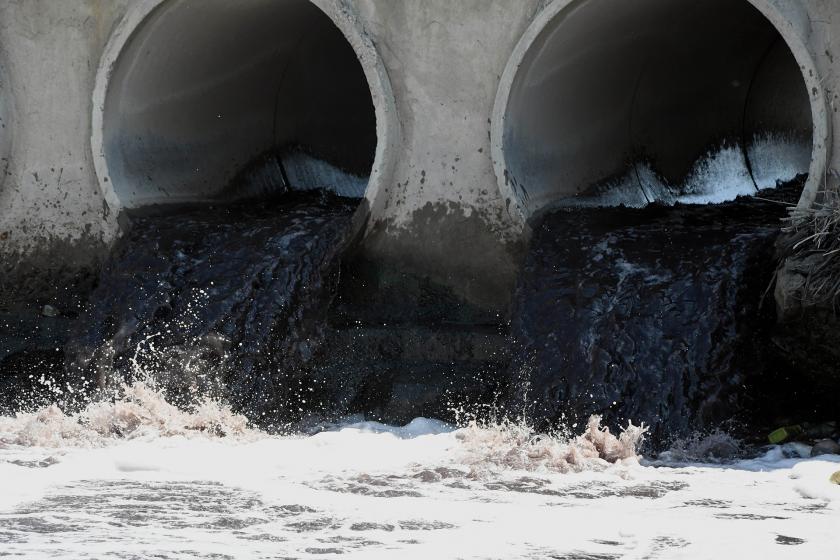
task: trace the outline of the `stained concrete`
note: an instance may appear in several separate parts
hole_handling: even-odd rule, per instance
[[[53,2],[49,0],[21,0],[0,2],[0,60],[4,70],[3,103],[9,105],[11,146],[7,175],[0,191],[0,251],[9,259],[17,252],[45,252],[45,245],[62,242],[84,246],[112,241],[116,233],[116,217],[105,205],[93,166],[90,147],[91,92],[97,69],[98,59],[114,25],[124,13],[128,0]]]
[[[368,243],[371,253],[426,272],[470,300],[504,311],[518,264],[519,244],[528,231],[498,171],[505,166],[490,148],[494,109],[514,52],[541,18],[560,17],[569,1],[511,0],[316,0],[317,4],[337,25],[360,58],[376,108],[378,143],[367,207]],[[31,255],[50,255],[46,260],[93,261],[119,234],[120,201],[101,162],[104,154],[91,148],[91,137],[102,139],[102,102],[112,67],[135,28],[143,23],[142,3],[154,10],[153,2],[121,0],[1,0],[0,5],[0,117],[7,127],[0,139],[0,153],[8,145],[9,165],[0,190],[0,250],[6,262],[31,260]],[[840,0],[752,0],[787,40],[804,70],[812,99],[824,100],[826,119],[814,138],[819,187],[835,188],[840,180],[840,116],[836,115],[840,82],[835,59],[840,55]],[[50,246],[73,246],[76,252],[50,252]]]

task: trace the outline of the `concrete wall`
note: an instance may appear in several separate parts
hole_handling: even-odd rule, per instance
[[[356,21],[378,54],[393,93],[394,127],[389,135],[389,163],[371,210],[366,247],[371,255],[407,269],[422,272],[451,287],[472,302],[504,312],[521,252],[524,225],[512,210],[495,172],[491,142],[491,120],[499,86],[517,44],[542,11],[556,9],[560,0],[318,0],[319,5]],[[130,0],[0,0],[0,121],[0,158],[8,150],[8,168],[0,189],[0,249],[6,283],[13,281],[11,271],[23,263],[43,267],[74,266],[98,257],[120,232],[116,212],[109,206],[95,170],[91,141],[92,101],[98,67],[110,36],[133,4]],[[832,123],[823,180],[835,187],[840,181],[840,98],[840,0],[754,0],[771,6],[788,33],[800,37],[820,74],[811,80],[822,88]]]
[[[439,281],[456,286],[467,297],[480,304],[503,304],[514,283],[520,230],[510,218],[498,188],[490,153],[490,120],[500,78],[512,50],[541,4],[534,0],[428,0],[420,1],[360,0],[357,5],[386,66],[393,88],[403,137],[391,185],[367,243],[373,254],[431,274]]]
[[[840,186],[840,113],[840,42],[840,3],[836,0],[807,0],[802,8],[808,15],[807,27],[808,33],[803,37],[809,49],[813,54],[832,125],[830,132],[831,143],[828,147],[828,163],[826,167],[825,187],[836,191]],[[784,0],[776,0],[776,4],[785,4]]]
[[[90,144],[91,94],[100,55],[115,24],[123,14],[130,0],[73,1],[57,2],[50,0],[0,1],[0,93],[2,106],[8,109],[8,117],[4,119],[3,143],[9,142],[8,166],[0,190],[0,241],[2,289],[18,281],[12,271],[30,266],[54,268],[73,267],[95,257],[116,235],[116,218],[104,204],[92,163]]]

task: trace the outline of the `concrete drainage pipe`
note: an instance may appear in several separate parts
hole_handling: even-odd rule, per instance
[[[389,145],[393,143],[393,97],[373,46],[336,2],[300,0],[147,0],[137,4],[109,43],[100,69],[94,97],[93,150],[104,195],[111,207],[131,209],[154,204],[236,199],[253,194],[228,189],[232,180],[252,163],[268,156],[292,187],[332,186],[351,196],[370,196],[386,174]]]
[[[610,0],[556,1],[537,19],[517,48],[502,79],[493,122],[494,157],[502,190],[523,219],[544,208],[566,204],[609,205],[642,205],[651,201],[718,202],[775,185],[824,166],[826,125],[820,121],[819,142],[815,142],[815,119],[825,119],[816,94],[811,97],[806,78],[815,79],[792,51],[787,41],[755,4],[744,0],[636,0],[629,2]]]

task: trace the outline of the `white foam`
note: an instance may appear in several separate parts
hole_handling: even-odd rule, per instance
[[[735,146],[723,146],[715,152],[711,152],[697,162],[683,184],[678,186],[674,190],[679,193],[675,200],[687,204],[700,204],[719,203],[733,200],[739,196],[748,196],[756,193],[756,187],[750,175],[742,149]]]
[[[637,449],[645,432],[644,428],[631,425],[618,436],[614,436],[608,429],[600,427],[600,418],[596,416],[590,419],[583,434],[568,440],[561,437],[552,437],[535,433],[527,427],[519,424],[506,423],[489,427],[473,424],[457,433],[466,453],[462,463],[470,466],[473,471],[491,468],[501,468],[509,470],[540,471],[563,473],[606,470],[611,464],[638,465]]]
[[[66,415],[56,404],[32,413],[21,413],[13,418],[0,418],[0,443],[22,446],[52,448],[79,446],[84,447],[99,447],[107,445],[118,439],[132,439],[142,437],[198,436],[203,437],[255,437],[256,432],[248,429],[246,420],[243,416],[235,414],[228,407],[214,401],[202,398],[193,410],[185,412],[166,402],[162,394],[145,383],[139,382],[129,386],[122,386],[114,399],[90,403],[83,411]]]
[[[340,428],[342,431],[353,430],[363,433],[382,434],[387,433],[402,439],[407,439],[429,435],[436,435],[454,432],[455,427],[444,422],[432,419],[418,418],[413,420],[405,426],[399,427],[383,424],[378,422],[362,421],[355,421],[344,424]]]
[[[680,463],[665,467],[637,461],[638,428],[613,437],[592,421],[579,436],[568,438],[542,435],[513,424],[459,428],[420,418],[401,428],[353,420],[313,436],[280,437],[257,433],[225,436],[191,429],[192,420],[172,420],[166,407],[146,405],[138,413],[154,429],[104,435],[82,421],[83,428],[94,431],[96,446],[81,446],[68,419],[51,410],[36,422],[69,430],[61,447],[30,446],[33,442],[61,443],[59,439],[33,439],[25,445],[7,442],[0,447],[0,533],[4,553],[31,558],[195,557],[268,558],[274,557],[392,559],[433,558],[661,557],[666,558],[830,558],[836,553],[840,487],[829,483],[829,475],[840,468],[840,458],[790,459],[778,447],[755,459],[724,464]],[[95,425],[121,425],[120,414],[106,413]],[[18,426],[21,419],[2,419],[3,426]]]
[[[327,162],[311,156],[303,152],[295,151],[284,155],[283,164],[290,184],[294,190],[309,190],[322,189],[330,191],[340,196],[355,198],[363,198],[369,181],[369,177],[359,177],[344,171]]]
[[[654,202],[670,205],[677,203],[688,204],[716,204],[734,200],[740,196],[753,196],[758,189],[775,188],[777,184],[787,182],[808,171],[810,159],[810,148],[808,143],[788,135],[761,134],[755,137],[747,147],[751,163],[748,167],[742,147],[725,144],[707,153],[695,163],[685,179],[679,184],[670,183],[659,175],[647,162],[636,162],[623,176],[597,186],[594,194],[587,194],[564,200],[562,204],[579,207],[606,207],[623,205],[638,208]]]
[[[775,188],[778,181],[787,182],[802,174],[808,173],[812,154],[811,142],[793,135],[761,134],[753,138],[748,147],[748,152],[755,181],[760,189]]]

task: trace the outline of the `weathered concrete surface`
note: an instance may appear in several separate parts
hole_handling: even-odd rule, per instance
[[[34,268],[46,273],[77,268],[97,258],[103,248],[112,241],[117,230],[115,216],[105,205],[93,167],[89,140],[90,136],[91,91],[99,57],[113,27],[124,11],[129,0],[101,0],[58,2],[47,0],[0,1],[0,63],[3,71],[2,104],[9,107],[9,118],[3,131],[10,141],[9,165],[0,192],[0,273],[4,280],[0,296],[8,290],[39,292],[48,284],[31,285],[31,272]]]
[[[319,5],[355,22],[374,47],[393,94],[397,125],[391,128],[379,192],[370,203],[367,246],[370,255],[421,271],[448,285],[473,302],[505,311],[517,267],[517,255],[524,224],[512,217],[494,172],[490,138],[491,118],[502,75],[523,33],[540,13],[556,3],[539,0],[318,0]],[[97,257],[115,238],[120,228],[96,175],[91,146],[92,99],[98,67],[115,28],[136,3],[125,0],[0,0],[0,63],[3,79],[3,102],[9,105],[7,122],[10,156],[7,178],[0,187],[0,248],[5,270],[24,259],[40,265],[77,264]],[[809,78],[830,106],[831,137],[825,148],[824,182],[835,187],[840,181],[840,117],[837,112],[840,77],[836,60],[840,53],[840,0],[760,0],[764,5],[775,6],[775,26],[789,26],[813,59],[818,76]]]
[[[823,185],[826,189],[837,190],[840,186],[840,113],[840,41],[840,3],[836,0],[810,0],[803,3],[801,10],[806,11],[809,21],[804,26],[810,31],[804,39],[809,49],[813,54],[819,78],[825,97],[831,125],[829,133],[829,140],[826,170]],[[784,0],[773,1],[782,9],[786,3]]]
[[[490,117],[497,92],[498,80],[519,37],[541,4],[535,0],[510,1],[492,0],[397,2],[390,0],[361,0],[357,4],[387,68],[394,92],[402,130],[403,144],[382,210],[374,216],[367,246],[372,254],[432,275],[436,280],[453,286],[474,303],[496,306],[504,313],[515,280],[518,233],[497,190],[490,152]]]

